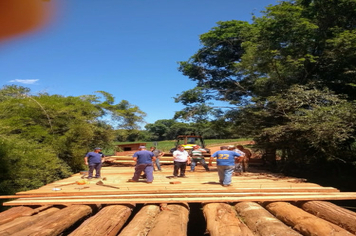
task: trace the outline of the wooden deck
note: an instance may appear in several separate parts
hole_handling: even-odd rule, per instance
[[[124,228],[124,223],[132,227],[134,220],[130,222],[129,217],[132,211],[139,206],[156,206],[159,212],[163,213],[164,209],[171,209],[170,211],[185,212],[180,207],[193,204],[197,203],[204,207],[204,215],[208,225],[203,224],[212,235],[225,235],[220,231],[214,233],[211,221],[217,223],[215,218],[209,218],[209,211],[215,211],[214,204],[220,204],[218,212],[225,211],[230,212],[230,206],[234,206],[242,211],[242,203],[253,204],[261,203],[265,204],[277,202],[283,203],[292,202],[305,202],[339,200],[356,200],[356,192],[341,192],[337,189],[329,186],[321,186],[303,179],[294,178],[266,172],[254,167],[250,168],[250,171],[240,176],[233,176],[231,186],[225,188],[219,184],[216,167],[211,167],[211,172],[206,172],[202,166],[198,165],[195,172],[186,172],[187,178],[172,178],[173,165],[162,165],[163,172],[154,172],[154,182],[148,185],[143,178],[138,182],[126,182],[132,177],[134,170],[134,165],[125,166],[110,166],[102,168],[102,179],[82,179],[82,175],[78,173],[70,177],[47,185],[37,189],[18,193],[12,196],[1,196],[0,198],[10,199],[2,205],[17,207],[30,206],[36,212],[46,211],[53,206],[59,206],[66,207],[55,214],[59,215],[49,223],[44,222],[50,219],[43,219],[41,227],[56,228],[55,232],[50,230],[48,234],[37,234],[41,235],[59,235],[75,224],[81,224],[85,217],[81,215],[74,219],[70,218],[70,212],[83,212],[87,219],[91,214],[90,219],[97,217],[102,221],[109,221],[103,216],[98,215],[105,209],[109,211],[108,206],[117,206],[116,213],[108,213],[104,214],[119,214],[122,210],[119,217],[120,227],[115,222],[116,233],[109,235],[114,235]],[[2,213],[0,213],[0,235],[11,235],[2,233],[14,228],[13,223],[6,221],[9,216],[5,214],[4,226],[2,226]],[[180,228],[187,228],[188,221],[195,221],[191,218],[188,219],[189,209],[187,214],[183,213],[182,219],[177,219]],[[336,211],[350,217],[351,221],[356,222],[356,214],[343,209]],[[98,214],[92,210],[79,208],[94,205],[104,207]],[[150,235],[189,235],[186,231],[180,234],[170,233],[160,234],[156,233]],[[350,226],[344,226],[350,232],[356,233],[356,227]],[[34,233],[40,230],[38,224],[33,230]],[[150,231],[155,232],[152,227],[156,224],[151,222]],[[84,180],[86,184],[81,185],[76,184]],[[144,213],[148,219],[151,213]],[[66,221],[59,227],[58,222]],[[334,235],[354,235],[346,233]],[[166,220],[175,216],[166,216]],[[234,218],[237,213],[230,213]],[[135,215],[136,218],[144,208]],[[253,230],[253,223],[249,230]],[[260,233],[250,235],[264,235]],[[32,217],[34,222],[39,221]],[[191,232],[190,235],[199,235]],[[238,234],[224,234],[228,235],[240,235]],[[286,222],[291,222],[290,218]]]
[[[134,171],[134,167],[102,167],[102,179],[93,179],[89,180],[85,179],[86,184],[78,186],[77,181],[82,181],[82,175],[78,173],[69,178],[49,184],[38,189],[16,193],[18,199],[4,203],[5,206],[24,205],[65,204],[127,204],[150,203],[164,203],[197,202],[201,203],[210,202],[266,201],[293,201],[316,200],[339,200],[356,199],[356,193],[348,192],[341,192],[336,188],[309,183],[302,179],[287,177],[276,174],[255,171],[232,177],[232,185],[228,187],[224,187],[219,184],[217,172],[216,168],[212,167],[210,172],[206,172],[201,166],[197,166],[197,170],[193,172],[186,171],[187,178],[172,178],[172,165],[164,165],[162,172],[154,172],[154,182],[148,185],[143,179],[138,182],[127,182],[132,176]],[[107,186],[98,185],[100,182]]]

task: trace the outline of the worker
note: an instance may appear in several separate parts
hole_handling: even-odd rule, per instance
[[[133,160],[136,162],[135,171],[133,176],[132,179],[129,179],[128,182],[138,182],[139,179],[142,172],[144,172],[147,180],[147,183],[152,183],[154,178],[153,176],[153,172],[154,168],[153,165],[153,161],[155,161],[155,156],[151,151],[147,151],[145,146],[139,146],[139,151],[135,152],[133,156]]]
[[[155,163],[158,171],[162,171],[160,164],[160,156],[161,158],[164,154],[165,153],[159,150],[155,147],[151,146],[153,147],[150,147],[150,151],[154,154],[156,159],[155,160],[154,165]],[[154,171],[156,171],[155,167],[154,166]]]
[[[251,151],[248,149],[243,147],[243,145],[237,145],[236,147],[238,151],[240,151],[244,153],[243,157],[241,161],[242,170],[243,172],[247,172],[247,171],[249,164],[250,159],[252,155]]]
[[[98,148],[95,148],[93,152],[88,152],[84,158],[85,162],[85,165],[88,165],[89,169],[88,174],[88,179],[92,179],[94,170],[95,168],[95,178],[101,178],[101,170],[102,164],[104,161],[104,156],[101,152],[101,148],[97,147]]]
[[[238,152],[228,150],[228,146],[221,146],[221,150],[214,153],[211,157],[209,161],[209,165],[211,165],[214,158],[216,158],[219,180],[219,182],[222,186],[227,187],[231,185],[232,173],[233,175],[234,170],[235,158],[237,158],[241,156],[241,154],[237,153]]]
[[[187,164],[190,164],[190,157],[187,151],[185,151],[183,146],[182,145],[178,145],[177,150],[173,152],[174,166],[173,177],[176,178],[178,177],[178,173],[180,170],[180,174],[179,177],[186,177],[185,172]]]
[[[195,166],[196,166],[198,162],[202,164],[206,171],[209,171],[209,168],[205,161],[203,153],[204,153],[208,152],[206,150],[201,148],[199,145],[195,145],[191,151],[190,150],[191,160],[191,170],[189,171],[194,172],[195,170]]]

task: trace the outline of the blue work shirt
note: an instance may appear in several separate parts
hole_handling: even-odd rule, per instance
[[[88,163],[91,164],[96,164],[101,163],[102,154],[94,152],[88,152],[86,155],[86,156],[88,159]]]
[[[217,158],[217,165],[220,166],[234,166],[235,162],[235,157],[238,157],[242,155],[234,151],[225,150],[221,150],[216,152],[211,156]]]
[[[137,158],[137,162],[138,166],[140,164],[152,164],[152,157],[155,155],[151,152],[146,150],[140,150],[142,151],[138,151],[133,154],[134,155],[132,156]]]

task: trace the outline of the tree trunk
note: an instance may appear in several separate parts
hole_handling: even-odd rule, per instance
[[[153,225],[160,210],[159,206],[155,205],[146,205],[140,210],[125,228],[120,232],[119,236],[146,236],[153,226]]]
[[[231,236],[235,235],[252,236],[254,235],[247,226],[242,223],[236,216],[236,212],[231,205],[224,203],[209,203],[203,206],[203,211],[204,215],[207,222],[207,230],[210,234],[210,236],[220,236],[222,235],[227,236],[231,235]]]
[[[341,236],[354,235],[342,228],[336,225],[319,218],[311,214],[306,212],[299,208],[289,203],[283,202],[273,202],[265,204],[266,209],[270,211],[273,214],[279,219],[288,225],[292,226],[296,230],[302,234],[306,236],[310,236],[321,235],[326,236],[330,235],[335,236]]]
[[[30,207],[21,206],[17,207],[13,207],[5,211],[0,213],[0,225],[4,224],[13,220],[19,217],[31,215],[34,211],[35,210]]]
[[[133,208],[123,205],[111,205],[105,207],[99,211],[96,215],[88,219],[84,222],[74,231],[69,236],[76,236],[89,235],[96,236],[94,235],[101,236],[116,236],[131,214]]]
[[[162,210],[158,215],[155,224],[152,229],[148,234],[148,236],[187,236],[187,228],[189,217],[189,207],[187,203],[184,204],[169,204],[161,208]]]
[[[269,236],[273,235],[288,236],[300,236],[302,235],[293,230],[277,219],[270,213],[260,205],[254,202],[240,202],[235,205],[235,210],[236,208],[238,214],[240,215],[244,222],[255,235],[260,236]]]
[[[36,223],[45,219],[56,212],[60,210],[59,208],[53,207],[32,216],[25,216],[17,218],[12,221],[7,223],[0,226],[0,235],[4,236],[7,235],[12,235],[17,232],[22,230]]]
[[[343,208],[329,202],[319,201],[309,201],[307,202],[299,204],[301,208],[306,211],[316,216],[326,220],[335,224],[347,230],[356,235],[356,213]]]
[[[65,208],[53,214],[47,218],[29,227],[12,235],[17,236],[29,235],[34,236],[53,236],[60,235],[64,231],[76,223],[79,222],[92,213],[92,208],[87,205],[73,205]]]

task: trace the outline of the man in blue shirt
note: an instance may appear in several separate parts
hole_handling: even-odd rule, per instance
[[[93,172],[95,168],[96,173],[95,178],[101,178],[101,168],[103,160],[104,155],[101,152],[101,148],[96,148],[95,147],[94,152],[88,152],[84,158],[85,162],[85,165],[88,165],[89,169],[88,174],[88,179],[91,179],[93,176]]]
[[[242,155],[234,151],[229,151],[227,146],[222,146],[220,151],[215,152],[211,157],[209,161],[209,165],[211,165],[213,158],[217,158],[217,166],[219,178],[219,182],[225,187],[230,186],[231,184],[231,178],[234,171],[235,163],[235,158],[237,158]]]
[[[138,151],[134,153],[133,158],[133,159],[136,163],[134,175],[132,178],[127,181],[130,182],[138,182],[139,179],[142,172],[143,170],[145,174],[147,179],[147,183],[152,183],[153,181],[153,162],[151,161],[155,161],[155,157],[153,153],[149,151],[147,151],[145,146],[140,146]]]

